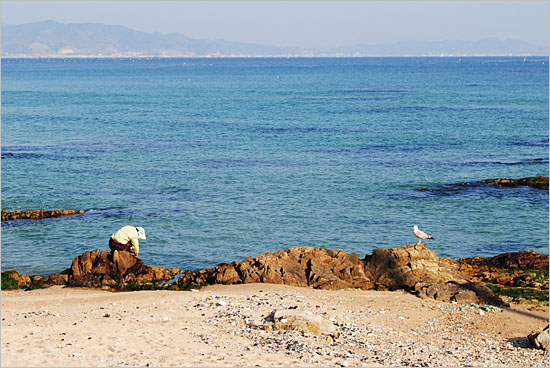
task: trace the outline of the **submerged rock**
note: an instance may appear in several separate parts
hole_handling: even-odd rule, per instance
[[[538,189],[547,190],[549,189],[549,177],[541,176],[536,176],[534,177],[529,177],[517,179],[503,179],[505,178],[488,179],[484,180],[481,182],[490,184],[493,183],[505,187],[509,187],[528,186],[533,187]]]
[[[75,215],[76,214],[82,214],[86,212],[83,210],[77,210],[79,211],[71,210],[31,210],[27,211],[1,211],[1,221],[24,219],[33,220],[38,220],[46,218]]]

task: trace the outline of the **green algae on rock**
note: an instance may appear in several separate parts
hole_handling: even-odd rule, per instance
[[[493,183],[503,187],[508,187],[529,186],[537,189],[548,190],[549,188],[549,178],[545,176],[536,176],[532,177],[528,177],[517,179],[503,179],[505,178],[488,179],[481,181],[484,183],[491,184]]]

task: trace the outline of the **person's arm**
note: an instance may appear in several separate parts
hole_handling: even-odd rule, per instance
[[[131,241],[132,245],[130,248],[130,250],[134,253],[136,257],[138,256],[140,248],[139,247],[139,243],[138,238],[132,238]]]

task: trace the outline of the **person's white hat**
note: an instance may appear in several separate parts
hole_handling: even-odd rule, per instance
[[[145,231],[143,227],[136,227],[136,228],[138,232],[138,238],[141,239],[145,240],[146,238]]]

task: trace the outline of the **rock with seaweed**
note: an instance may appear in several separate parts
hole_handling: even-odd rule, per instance
[[[480,282],[484,283],[498,295],[509,297],[512,301],[520,303],[528,303],[548,305],[549,289],[549,256],[529,250],[524,251],[505,253],[492,257],[478,257],[462,258],[456,261],[459,266],[459,270],[471,280],[475,282]]]
[[[46,218],[51,218],[85,213],[85,210],[48,210],[45,209],[41,210],[15,211],[1,211],[1,221],[16,220],[38,220]]]
[[[528,186],[539,189],[544,190],[549,190],[549,177],[545,176],[535,176],[533,177],[528,177],[517,179],[502,178],[488,179],[482,181],[483,183],[490,184],[495,184],[502,187],[509,187]]]

